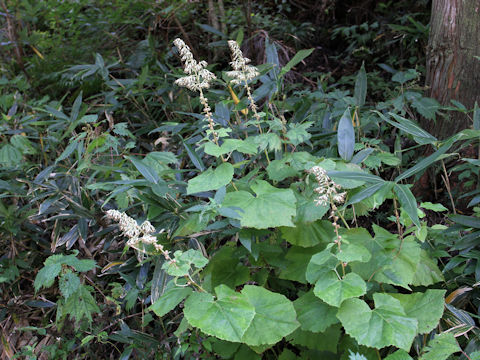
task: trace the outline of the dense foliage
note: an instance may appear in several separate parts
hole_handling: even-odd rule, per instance
[[[239,359],[480,359],[478,317],[480,191],[478,186],[480,111],[455,102],[447,107],[423,95],[424,49],[428,35],[428,9],[425,1],[376,2],[372,13],[356,12],[349,1],[324,1],[319,17],[290,2],[220,2],[216,26],[207,3],[135,1],[21,1],[3,1],[0,82],[0,239],[1,349],[7,358]],[[454,110],[471,117],[471,128],[439,140],[418,126],[419,118],[445,122]],[[351,8],[357,18],[348,18],[342,8]],[[427,171],[432,182],[424,184]]]

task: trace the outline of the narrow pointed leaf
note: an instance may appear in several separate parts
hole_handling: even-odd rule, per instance
[[[355,144],[355,134],[352,122],[350,113],[350,109],[346,109],[340,121],[338,127],[337,138],[338,144],[338,151],[341,158],[346,161],[350,161],[353,155]]]
[[[380,183],[375,183],[367,187],[351,197],[345,205],[347,206],[350,205],[355,204],[373,195],[383,187],[386,184],[378,182]]]
[[[152,304],[148,309],[154,312],[157,316],[161,317],[166,314],[172,310],[182,301],[189,295],[192,293],[192,289],[188,287],[182,287],[174,286],[169,289]]]
[[[356,105],[358,106],[362,106],[365,104],[367,89],[367,78],[365,70],[364,63],[362,63],[362,66],[357,75],[355,83],[354,96]]]
[[[280,77],[287,73],[288,72],[295,66],[302,61],[312,53],[314,49],[313,48],[311,49],[306,49],[298,51],[290,61],[282,68],[280,73]]]
[[[409,169],[396,177],[394,181],[398,183],[402,180],[407,178],[423,170],[435,162],[440,159],[441,156],[447,152],[456,140],[454,137],[450,139],[435,152],[429,156],[425,158]]]
[[[361,181],[369,183],[385,183],[386,181],[379,177],[375,175],[360,172],[346,171],[336,171],[332,170],[327,172],[328,175],[333,178],[336,178],[352,180]]]
[[[395,184],[394,189],[395,192],[403,209],[404,209],[412,221],[416,226],[420,228],[420,223],[417,211],[417,203],[415,197],[407,185]]]
[[[146,165],[139,160],[138,160],[133,157],[128,157],[128,158],[145,179],[152,183],[157,184],[160,180],[159,176],[154,169]]]

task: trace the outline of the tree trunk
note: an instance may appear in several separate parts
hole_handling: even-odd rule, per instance
[[[433,0],[430,27],[430,34],[427,52],[427,72],[426,83],[428,87],[427,96],[437,99],[443,105],[451,105],[450,100],[456,100],[465,105],[467,109],[473,109],[475,101],[480,102],[480,60],[474,57],[480,55],[480,2],[476,0]],[[450,113],[449,119],[437,119],[436,124],[429,120],[423,120],[423,127],[439,138],[445,138],[463,129],[470,127],[472,123],[471,119],[466,115],[458,112]]]

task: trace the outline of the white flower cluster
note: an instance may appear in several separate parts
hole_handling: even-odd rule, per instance
[[[313,166],[308,172],[313,174],[317,181],[319,186],[314,191],[320,195],[315,201],[316,205],[321,206],[326,206],[333,202],[340,204],[344,202],[346,196],[346,192],[339,193],[338,190],[341,189],[341,186],[335,183],[327,174],[326,170],[325,170],[319,166]]]
[[[232,55],[233,62],[229,62],[234,70],[226,72],[227,75],[235,80],[230,81],[234,84],[240,84],[245,83],[259,75],[257,68],[251,65],[246,65],[250,63],[250,59],[244,57],[242,52],[237,42],[233,40],[229,40],[228,42]]]
[[[139,244],[149,244],[154,246],[156,250],[161,252],[165,252],[162,245],[157,243],[156,237],[152,235],[155,231],[155,229],[149,221],[145,221],[139,226],[136,220],[130,217],[126,214],[122,212],[115,210],[108,210],[106,213],[106,217],[110,219],[119,223],[120,230],[122,231],[123,235],[129,238],[126,245],[137,249]]]
[[[176,80],[175,82],[178,86],[185,87],[193,91],[199,91],[208,88],[212,80],[216,79],[216,77],[213,73],[206,69],[207,62],[203,61],[197,62],[194,58],[190,49],[183,40],[178,38],[173,41],[180,54],[182,62],[184,63],[184,72],[189,75]]]

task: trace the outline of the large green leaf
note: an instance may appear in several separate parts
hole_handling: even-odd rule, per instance
[[[276,181],[282,181],[289,177],[297,176],[299,173],[298,171],[289,165],[283,160],[272,160],[266,169],[269,179]]]
[[[413,282],[420,258],[421,248],[413,236],[405,237],[402,241],[396,234],[392,234],[384,229],[374,224],[373,227],[375,235],[373,239],[365,232],[355,240],[355,243],[364,247],[373,255],[368,262],[355,262],[351,264],[353,272],[357,273],[365,280],[370,280],[373,278],[376,282],[398,285],[408,289]]]
[[[371,258],[372,255],[370,253],[364,246],[353,243],[347,243],[343,242],[341,247],[341,251],[337,252],[335,255],[337,259],[345,263],[348,263],[356,261],[363,262],[368,262]],[[343,239],[343,234],[342,237]]]
[[[331,272],[336,268],[339,263],[335,256],[330,252],[330,249],[326,249],[317,253],[312,256],[308,264],[305,275],[308,282],[314,284],[320,279],[327,274]]]
[[[434,339],[430,340],[425,352],[420,358],[420,360],[444,360],[448,359],[450,355],[461,350],[455,338],[453,333],[444,333],[437,335]]]
[[[241,257],[243,253],[241,249],[223,246],[219,251],[218,250],[210,260],[206,268],[202,271],[203,281],[202,285],[207,291],[211,291],[219,285],[223,284],[232,288],[245,283],[250,280],[250,272],[248,267],[241,263],[239,258]]]
[[[318,221],[311,223],[298,223],[296,227],[282,227],[281,232],[284,239],[293,245],[304,247],[311,247],[321,243],[328,244],[333,239],[335,235],[333,227],[329,221]]]
[[[435,120],[436,113],[441,106],[437,100],[432,98],[426,97],[422,97],[418,98],[414,98],[411,104],[420,114],[426,118],[431,120]]]
[[[339,122],[337,135],[338,147],[338,152],[341,158],[346,161],[350,161],[353,155],[355,144],[355,134],[351,118],[350,110],[351,109],[347,108],[344,113]]]
[[[341,325],[333,325],[321,333],[315,333],[298,329],[287,337],[288,342],[294,345],[298,345],[306,347],[312,349],[322,351],[328,351],[337,354],[337,347],[341,334]]]
[[[313,122],[305,122],[301,124],[297,123],[288,123],[289,130],[284,136],[289,139],[290,143],[295,147],[301,144],[307,142],[311,138],[311,134],[306,130],[313,125]]]
[[[5,144],[0,150],[0,165],[4,165],[13,167],[21,163],[22,158],[22,154],[18,149],[13,146],[9,144]]]
[[[363,262],[367,262],[371,260],[372,255],[367,248],[357,241],[358,239],[362,238],[367,240],[372,238],[371,237],[367,230],[363,228],[353,228],[345,231],[341,234],[342,238],[341,250],[335,254],[338,260],[343,262],[348,263],[356,261]]]
[[[480,229],[480,220],[478,217],[461,215],[450,215],[450,219],[458,224],[462,225],[466,227],[470,227],[476,229]]]
[[[222,204],[223,207],[237,207],[243,210],[240,215],[240,222],[243,227],[251,227],[259,229],[265,229],[270,227],[289,226],[294,226],[292,219],[296,214],[296,199],[292,189],[281,189],[273,187],[267,181],[259,180],[250,187],[256,193],[255,198],[251,193],[244,191],[236,191],[227,193]]]
[[[297,201],[296,217],[294,218],[294,222],[297,224],[303,223],[304,224],[313,222],[321,219],[326,213],[329,209],[329,205],[317,205],[314,200],[318,195],[314,191],[316,187],[314,181],[309,184],[305,184],[305,189],[301,192],[294,189],[294,193],[296,197]]]
[[[235,342],[241,342],[244,335],[251,323],[255,315],[255,308],[249,301],[247,297],[230,289],[223,284],[216,288],[217,296],[216,301],[212,294],[195,292],[185,301],[184,312],[185,317],[192,326],[199,328],[202,332],[216,337],[220,339]]]
[[[229,163],[225,162],[220,165],[214,170],[211,168],[207,170],[201,174],[189,180],[187,188],[187,194],[192,194],[206,191],[217,190],[223,186],[227,185],[232,180],[234,172],[233,165]]]
[[[281,279],[296,281],[302,283],[307,283],[306,274],[310,260],[314,254],[318,253],[323,247],[323,245],[319,245],[314,247],[305,248],[294,246],[290,247],[285,257],[285,265],[278,277]]]
[[[243,336],[242,341],[248,345],[255,346],[270,344],[275,344],[298,328],[300,324],[296,319],[297,316],[292,302],[283,295],[272,292],[264,288],[258,286],[246,285],[242,291],[242,295],[246,297],[255,310],[255,315],[249,327]]]
[[[308,282],[315,284],[314,293],[317,296],[328,304],[337,307],[346,299],[360,296],[366,293],[366,285],[364,281],[359,275],[352,273],[347,274],[344,278],[340,278],[336,269],[339,264],[338,259],[331,253],[329,249],[323,251],[312,256],[306,272],[306,278]]]
[[[343,302],[339,309],[337,316],[342,323],[347,334],[355,338],[359,344],[365,345],[370,347],[381,348],[388,346],[394,346],[409,351],[412,343],[417,331],[417,320],[406,315],[405,311],[398,300],[386,294],[376,293],[373,296],[375,307],[373,310],[363,300],[357,299],[349,299]]]
[[[166,262],[162,265],[162,269],[166,271],[169,275],[178,277],[187,275],[191,269],[192,265],[200,269],[207,265],[208,261],[199,250],[190,249],[185,252],[183,252],[180,250],[175,251],[174,256],[174,261],[170,262]]]
[[[313,291],[309,291],[293,302],[293,304],[297,313],[297,319],[300,323],[301,329],[305,331],[318,332],[323,332],[330,326],[337,323],[336,312],[335,308],[327,304],[314,295]]]
[[[386,360],[413,360],[413,358],[404,350],[401,349],[389,355],[384,359]]]
[[[214,156],[219,157],[234,151],[236,151],[247,154],[256,154],[257,150],[257,146],[252,142],[247,141],[249,140],[231,139],[226,139],[221,146],[219,146],[211,142],[206,143],[204,149],[205,153]]]
[[[476,130],[480,130],[480,109],[478,106],[478,104],[476,100],[475,102],[473,116],[473,128]]]
[[[174,285],[170,288],[164,292],[164,294],[157,299],[148,309],[154,312],[157,316],[161,317],[166,314],[172,310],[182,301],[189,295],[192,293],[192,289],[189,287],[182,287]]]
[[[431,258],[429,254],[423,249],[422,249],[420,253],[420,259],[417,265],[416,271],[411,285],[420,286],[428,286],[433,284],[444,280],[443,274],[438,267],[435,260]]]
[[[444,290],[429,289],[424,293],[400,294],[389,294],[399,300],[408,317],[416,318],[418,321],[418,333],[422,334],[431,332],[437,325],[443,314],[445,301],[444,296],[446,291]]]
[[[39,270],[35,279],[34,286],[36,292],[42,287],[50,287],[53,283],[55,279],[59,274],[62,268],[63,260],[63,255],[53,255],[45,261],[45,266]]]
[[[351,298],[358,297],[366,293],[366,283],[360,276],[354,273],[349,273],[340,279],[335,271],[330,271],[330,272],[321,277],[315,284],[314,293],[317,296],[328,304],[337,307],[341,305],[344,300]]]

